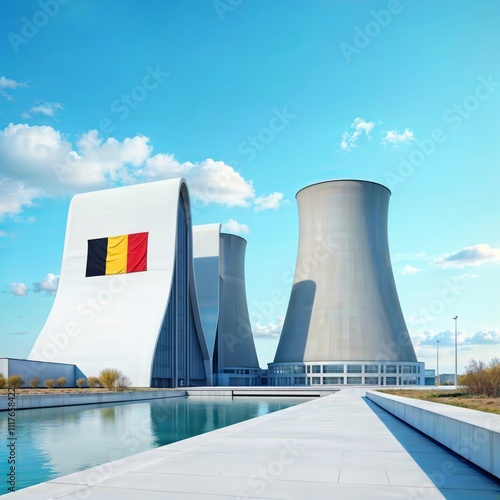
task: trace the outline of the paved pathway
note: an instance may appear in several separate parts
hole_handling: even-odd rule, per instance
[[[176,499],[197,500],[228,499],[284,499],[288,500],[363,499],[500,499],[500,484],[460,460],[443,448],[364,398],[364,390],[347,388],[334,395],[325,397],[121,460],[34,486],[6,496],[10,499],[64,499],[83,500]]]

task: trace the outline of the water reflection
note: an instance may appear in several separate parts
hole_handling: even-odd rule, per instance
[[[199,398],[192,397],[166,399],[128,404],[123,403],[28,410],[18,411],[16,415],[16,490],[35,484],[170,443],[294,405],[307,400],[295,398],[270,398],[266,399],[248,398]],[[0,412],[0,448],[7,449],[7,412]],[[7,467],[6,459],[0,462],[0,477],[6,477]],[[0,494],[7,493],[7,483],[3,481],[0,485]]]

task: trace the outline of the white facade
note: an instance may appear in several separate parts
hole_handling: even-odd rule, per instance
[[[157,386],[204,384],[211,379],[210,359],[200,319],[193,276],[191,219],[187,186],[183,179],[167,180],[77,195],[72,200],[69,211],[59,286],[52,310],[31,352],[29,359],[76,364],[86,376],[97,375],[102,368],[118,368],[132,381],[133,386],[149,387],[154,379]],[[148,232],[147,271],[98,276],[86,276],[89,240]],[[185,338],[169,337],[178,327],[186,329]],[[174,308],[183,306],[182,315]],[[176,316],[169,319],[169,311]],[[182,317],[183,325],[177,324]],[[191,357],[186,349],[191,349]]]

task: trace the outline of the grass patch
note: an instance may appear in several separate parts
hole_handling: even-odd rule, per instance
[[[500,414],[500,398],[496,398],[485,396],[470,396],[465,391],[455,390],[457,391],[437,390],[418,390],[396,389],[385,389],[377,391],[382,393],[434,402],[491,413]]]

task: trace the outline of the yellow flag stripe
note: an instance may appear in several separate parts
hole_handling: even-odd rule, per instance
[[[108,243],[106,261],[106,275],[123,274],[127,272],[128,237],[128,235],[121,235],[123,236],[108,237]]]

